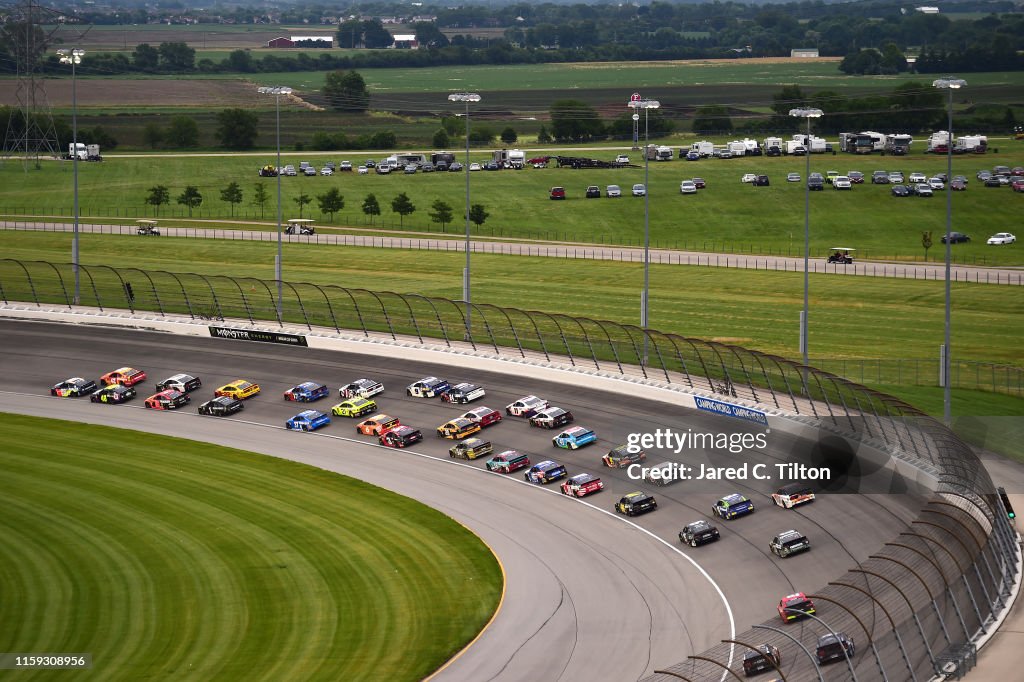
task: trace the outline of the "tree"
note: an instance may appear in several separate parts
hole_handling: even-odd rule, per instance
[[[485,144],[489,144],[495,137],[495,133],[492,128],[486,125],[478,125],[471,128],[470,137],[470,141]]]
[[[378,19],[372,19],[364,22],[363,27],[363,43],[366,48],[386,48],[391,46],[394,42],[393,36],[383,25]]]
[[[255,113],[239,108],[224,109],[217,114],[218,127],[216,134],[222,146],[229,149],[242,150],[253,148],[255,139],[258,135],[257,125],[258,117]]]
[[[450,144],[450,139],[448,133],[442,128],[436,131],[433,136],[432,141],[434,148],[439,149],[446,149]]]
[[[381,215],[381,209],[378,201],[374,194],[370,193],[364,199],[361,209],[364,214],[370,216],[371,224],[372,226],[374,220],[374,216]]]
[[[425,21],[413,24],[417,43],[424,48],[431,49],[444,48],[449,46],[450,42],[448,38],[434,22]]]
[[[199,128],[197,122],[192,117],[185,115],[176,115],[171,120],[164,134],[164,141],[166,146],[179,149],[197,147],[199,144]]]
[[[338,48],[345,48],[354,49],[363,43],[363,22],[356,19],[351,19],[345,21],[340,24],[337,32],[338,44]]]
[[[445,225],[451,221],[453,217],[453,210],[451,206],[442,200],[438,199],[433,202],[431,208],[433,209],[428,214],[432,222],[439,223],[444,231]]]
[[[441,120],[441,124],[443,128],[450,137],[457,137],[464,128],[463,122],[462,124],[457,116],[444,116]]]
[[[265,205],[269,201],[270,197],[263,183],[256,183],[254,190],[253,201],[260,209],[262,218],[264,217]]]
[[[933,246],[932,231],[922,231],[921,243],[923,248],[925,252],[925,260],[927,263],[928,255],[928,250]]]
[[[167,71],[192,71],[195,67],[195,50],[187,45],[185,42],[165,42],[160,44],[158,49],[160,58],[160,69]]]
[[[229,185],[220,191],[220,199],[230,204],[230,211],[232,218],[234,215],[234,206],[243,201],[243,192],[237,182],[231,182]]]
[[[510,127],[506,127],[500,134],[500,138],[502,142],[508,145],[511,145],[516,143],[518,139],[518,136],[514,129]]]
[[[304,206],[309,204],[312,202],[312,198],[303,191],[299,196],[294,198],[293,201],[298,205],[299,209],[299,218],[301,219],[303,215]]]
[[[160,126],[154,122],[150,122],[145,125],[143,132],[143,140],[151,149],[155,149],[160,145],[164,138],[163,132]]]
[[[79,140],[84,138],[88,143],[100,145],[101,149],[107,150],[111,150],[116,148],[118,144],[117,140],[101,126],[96,126],[91,129],[82,131]]]
[[[400,225],[404,225],[404,216],[412,214],[416,210],[415,206],[405,192],[399,194],[392,200],[391,205],[392,211],[400,215]]]
[[[153,71],[157,70],[159,63],[160,53],[158,49],[145,42],[136,46],[132,54],[132,62],[136,69],[143,71]]]
[[[145,203],[154,207],[154,214],[159,216],[159,207],[164,204],[168,204],[170,200],[168,187],[162,185],[159,185],[149,188]]]
[[[317,196],[319,209],[321,213],[328,214],[330,222],[333,222],[334,214],[344,208],[345,203],[344,198],[338,188],[332,188],[325,193]]]
[[[253,58],[249,50],[238,49],[231,52],[225,61],[229,69],[236,72],[251,72],[256,70],[256,66]]]
[[[327,73],[322,93],[333,108],[340,111],[364,113],[368,108],[370,96],[364,80],[358,72],[340,70]]]
[[[692,128],[695,133],[699,131],[716,134],[721,133],[730,133],[733,129],[733,125],[727,107],[719,105],[707,105],[699,108],[698,109],[693,120]]]
[[[583,101],[568,99],[555,101],[552,105],[550,111],[553,138],[559,142],[585,142],[605,135],[605,129],[604,125],[595,109]]]
[[[552,142],[552,139],[546,128],[546,126],[542,125],[538,133],[537,141],[541,144],[548,144]]]
[[[194,186],[191,185],[186,187],[184,191],[178,196],[176,200],[178,204],[187,206],[189,213],[189,217],[191,217],[194,208],[198,207],[202,204],[203,198],[198,189]]]
[[[470,221],[477,225],[479,227],[486,221],[490,214],[485,209],[484,205],[480,204],[473,204],[470,209],[469,216]]]

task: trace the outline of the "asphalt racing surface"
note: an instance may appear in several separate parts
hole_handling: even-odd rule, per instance
[[[636,680],[712,646],[731,634],[729,614],[713,583],[688,558],[703,567],[729,600],[737,631],[772,617],[781,595],[817,589],[875,551],[895,527],[910,522],[916,509],[914,497],[899,495],[822,494],[816,502],[793,512],[772,506],[769,495],[779,481],[686,481],[657,489],[630,479],[625,471],[603,468],[600,457],[632,433],[660,429],[762,433],[762,426],[675,407],[667,403],[581,387],[540,383],[511,374],[459,371],[456,359],[435,365],[328,351],[90,326],[0,320],[1,409],[180,436],[292,459],[362,479],[436,507],[471,528],[494,550],[507,572],[506,595],[497,617],[472,646],[437,675],[436,680]],[[529,453],[532,462],[550,458],[567,465],[570,476],[585,471],[602,477],[606,489],[579,501],[559,495],[555,483],[547,488],[524,483],[521,471],[507,476],[485,472],[482,460],[453,462],[446,454],[453,441],[435,438],[435,427],[474,406],[499,408],[526,394],[535,394],[572,411],[578,424],[594,429],[601,440],[576,452],[554,449],[550,433],[511,416],[481,433],[499,451],[512,448]],[[283,422],[307,406],[283,401],[282,392],[307,379],[329,384],[334,395],[310,406],[325,412],[337,401],[337,386],[364,376],[382,381],[386,391],[375,398],[380,409],[423,431],[424,441],[405,451],[380,448],[373,438],[355,435],[354,420],[335,416],[331,425],[313,435],[284,431]],[[92,378],[126,364],[148,372],[131,405],[114,406],[48,396],[49,386],[72,375]],[[733,467],[744,463],[789,461],[789,453],[809,446],[774,430],[764,452],[648,452],[647,465],[673,460]],[[677,531],[690,521],[709,517],[714,500],[732,491],[748,495],[759,508],[755,514],[732,521],[715,521],[723,536],[720,542],[693,549],[679,544]],[[405,396],[405,386],[427,374],[484,385],[488,395],[467,407]],[[195,409],[218,386],[241,376],[259,383],[264,391],[233,418],[199,417]],[[157,381],[180,371],[199,376],[204,382],[190,405],[177,412],[154,412],[141,407]],[[782,561],[770,554],[767,543],[774,534],[793,527],[810,537],[814,550]],[[655,494],[660,508],[630,522],[610,512],[621,495],[639,488]],[[786,673],[800,671],[801,663],[790,658]],[[857,657],[869,675],[871,657]]]

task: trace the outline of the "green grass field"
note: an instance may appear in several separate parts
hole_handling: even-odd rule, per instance
[[[503,579],[494,555],[473,535],[449,518],[414,501],[346,477],[286,461],[180,439],[67,422],[0,414],[3,513],[0,520],[6,555],[0,566],[0,650],[12,652],[91,652],[97,679],[231,679],[422,680],[478,633],[497,606]],[[30,679],[56,679],[69,673],[41,674]]]
[[[803,246],[804,184],[785,182],[787,172],[806,173],[803,158],[754,158],[729,160],[677,161],[650,164],[650,227],[653,246],[710,251],[801,255]],[[550,168],[515,172],[478,172],[471,175],[471,201],[484,204],[491,215],[478,235],[632,245],[642,243],[645,202],[629,196],[630,186],[644,179],[644,169],[582,170]],[[80,210],[85,219],[97,216],[132,220],[153,215],[144,202],[149,187],[162,183],[169,188],[173,202],[162,211],[183,215],[184,208],[173,201],[188,183],[198,187],[205,201],[194,217],[229,217],[230,207],[218,194],[231,181],[239,182],[245,197],[236,210],[247,219],[260,218],[252,199],[255,184],[264,183],[270,196],[263,218],[272,222],[275,211],[276,179],[258,179],[256,171],[262,164],[275,162],[272,154],[251,156],[111,158],[100,164],[79,164]],[[860,258],[922,260],[921,233],[930,229],[936,247],[928,254],[932,260],[943,258],[938,240],[945,229],[945,197],[893,199],[887,186],[864,184],[847,193],[829,189],[811,196],[811,245],[816,255],[835,245],[857,248]],[[390,210],[390,201],[400,192],[406,192],[418,209],[401,223],[411,230],[441,230],[428,216],[431,202],[440,198],[455,209],[453,232],[461,232],[459,208],[464,202],[464,175],[443,173],[386,176],[341,173],[328,177],[282,179],[284,218],[299,217],[295,198],[303,191],[313,199],[303,216],[324,219],[317,207],[316,196],[337,187],[346,199],[346,207],[333,219],[336,225],[365,227],[368,219],[359,209],[366,194],[375,193],[383,211],[375,225],[392,229],[399,227],[399,216]],[[974,177],[977,171],[997,164],[1024,165],[1024,142],[999,142],[999,153],[954,158],[954,173],[970,177],[970,190],[953,196],[953,229],[969,233],[974,241],[954,246],[955,261],[993,265],[1024,265],[1023,244],[990,248],[983,242],[990,234],[1017,226],[1024,195],[1004,188],[984,188]],[[44,163],[41,170],[25,171],[20,163],[0,164],[0,214],[72,216],[70,163]],[[897,169],[933,174],[945,170],[944,157],[919,154],[898,159],[876,156],[867,158],[844,155],[811,157],[811,171]],[[339,153],[324,157],[290,152],[282,156],[283,163],[350,159],[355,165],[383,153]],[[586,186],[619,184],[627,195],[620,199],[583,199]],[[709,188],[691,196],[679,195],[679,181],[697,175],[706,178]],[[773,186],[756,188],[739,181],[746,172],[768,172]],[[567,187],[567,201],[549,201],[548,190],[553,184]],[[613,150],[567,152],[611,159]],[[472,158],[483,161],[486,153],[474,151]],[[680,139],[675,146],[688,145],[690,140]]]
[[[651,328],[736,344],[792,358],[796,357],[798,320],[802,302],[802,273],[651,265]],[[943,282],[811,275],[810,349],[813,358],[934,358],[942,337]],[[643,264],[477,254],[473,258],[474,301],[633,323],[638,319]],[[460,299],[463,254],[288,244],[284,246],[284,279]],[[113,264],[150,269],[273,278],[274,243],[87,235],[81,236],[81,257],[84,264]],[[1024,294],[1018,286],[953,284],[953,342],[958,358],[1020,364],[1018,339],[1024,334]],[[69,261],[71,235],[0,231],[0,251],[10,258]]]

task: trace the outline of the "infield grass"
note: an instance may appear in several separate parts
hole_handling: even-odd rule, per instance
[[[653,246],[717,252],[803,255],[804,183],[784,181],[788,172],[806,175],[804,158],[752,158],[650,164],[650,232]],[[591,170],[552,169],[472,173],[470,202],[483,204],[491,215],[476,235],[638,246],[644,237],[644,200],[629,196],[632,184],[644,182],[644,168]],[[241,222],[260,218],[260,210],[252,201],[257,183],[265,187],[270,198],[263,212],[265,222],[272,223],[276,209],[276,179],[256,177],[259,166],[275,163],[272,153],[249,156],[169,156],[113,158],[98,164],[79,164],[80,215],[132,220],[152,216],[154,210],[143,203],[151,186],[168,186],[172,204],[162,207],[161,216],[187,217],[186,209],[174,201],[187,184],[196,186],[205,199],[195,218],[228,218],[232,207],[220,199],[220,191],[233,181],[240,183],[244,201],[235,208]],[[821,255],[834,245],[856,248],[861,259],[923,260],[922,232],[932,231],[931,260],[942,259],[939,239],[946,226],[946,196],[893,198],[888,186],[864,184],[844,193],[830,189],[812,193],[810,215],[812,254]],[[345,197],[345,206],[332,220],[336,226],[370,227],[360,207],[368,194],[375,193],[382,211],[375,224],[388,229],[441,230],[429,217],[431,203],[440,199],[453,208],[452,234],[462,232],[460,207],[465,201],[465,175],[448,173],[383,176],[341,172],[330,177],[283,177],[282,204],[285,219],[300,215],[295,200],[303,192],[313,200],[302,214],[332,225],[318,209],[317,197],[335,187]],[[954,262],[993,265],[1024,265],[1024,242],[1006,247],[986,247],[985,238],[1018,224],[1024,196],[1007,188],[985,188],[974,178],[976,171],[996,165],[1024,166],[1024,143],[1006,141],[997,154],[954,158],[954,173],[970,177],[969,190],[953,195],[953,229],[971,234],[972,242],[953,246]],[[72,164],[51,162],[27,173],[19,163],[0,164],[0,214],[72,216]],[[946,170],[944,157],[920,154],[902,158],[838,156],[812,156],[811,171],[858,169],[868,175],[875,169],[918,171],[931,175]],[[379,153],[287,154],[281,163],[351,160],[355,164],[384,155]],[[619,199],[583,199],[586,186],[618,184],[626,195]],[[391,210],[391,200],[404,191],[417,209],[403,220]],[[694,176],[704,177],[708,187],[694,195],[680,195],[679,182]],[[769,173],[771,187],[755,187],[739,182],[744,173]],[[551,202],[547,192],[554,185],[566,187],[568,200]],[[564,152],[611,159],[615,152],[607,150]],[[473,152],[472,158],[483,162],[484,152]]]
[[[357,480],[287,461],[181,439],[40,418],[0,414],[0,500],[0,534],[4,539],[4,560],[0,565],[0,651],[91,652],[95,679],[418,680],[430,673],[478,633],[496,608],[502,587],[500,569],[492,553],[464,527],[424,505]],[[29,679],[65,679],[67,672],[20,676]]]

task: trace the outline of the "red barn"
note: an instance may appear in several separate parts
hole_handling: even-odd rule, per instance
[[[292,39],[285,37],[278,37],[269,41],[267,45],[270,48],[290,48],[295,47],[295,43]]]

